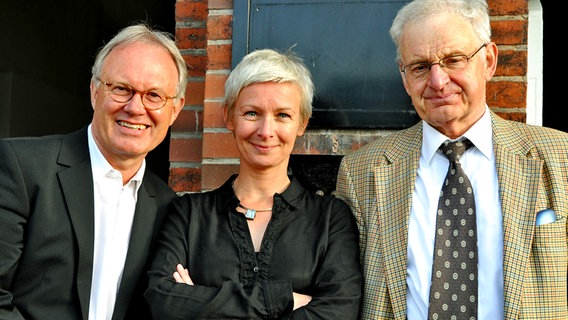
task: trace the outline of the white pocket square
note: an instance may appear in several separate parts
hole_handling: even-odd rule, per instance
[[[546,210],[539,211],[536,215],[536,224],[537,226],[554,222],[556,221],[556,216],[555,212],[551,209],[544,209]]]

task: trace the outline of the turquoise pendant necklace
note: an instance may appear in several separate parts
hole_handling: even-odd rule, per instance
[[[272,208],[264,209],[255,209],[249,208],[244,206],[239,202],[237,206],[242,209],[246,210],[245,215],[245,217],[249,220],[254,220],[255,217],[257,212],[265,212],[272,211]]]

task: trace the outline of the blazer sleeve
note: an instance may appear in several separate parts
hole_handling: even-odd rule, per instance
[[[18,164],[18,160],[10,144],[4,140],[0,140],[0,232],[1,236],[0,243],[0,319],[24,319],[18,310],[12,303],[13,296],[10,290],[13,278],[21,256],[24,244],[24,230],[28,217],[29,208],[22,174]]]

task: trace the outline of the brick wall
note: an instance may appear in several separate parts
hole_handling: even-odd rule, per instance
[[[238,165],[238,156],[232,135],[224,126],[222,118],[222,102],[224,91],[224,83],[230,71],[231,65],[233,0],[176,0],[176,40],[189,67],[190,76],[186,96],[186,104],[178,119],[172,127],[170,150],[170,185],[176,192],[196,192],[208,190],[218,187],[232,173],[236,172]],[[487,100],[489,107],[503,118],[526,122],[527,78],[528,0],[488,0],[491,13],[491,23],[493,31],[493,41],[497,43],[500,51],[497,71],[487,89]],[[327,130],[310,130],[296,143],[294,154],[303,154],[343,155],[358,148],[368,142],[390,133],[385,130]]]

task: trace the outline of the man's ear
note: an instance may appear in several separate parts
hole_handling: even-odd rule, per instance
[[[96,100],[98,92],[97,87],[94,80],[92,79],[91,78],[90,85],[90,97],[91,105],[94,111],[94,109]]]
[[[498,60],[498,50],[497,45],[493,42],[491,42],[486,45],[486,56],[485,54],[486,59],[485,64],[486,64],[485,71],[485,75],[486,81],[490,81],[494,74],[495,74]]]
[[[177,118],[183,107],[185,102],[185,97],[180,97],[182,98],[174,99],[173,102],[173,108],[170,122],[170,126],[172,125]]]
[[[401,76],[403,84],[404,87],[408,95],[411,96],[410,93],[406,77],[404,73],[403,71],[402,73],[402,65],[399,65],[399,72]]]

